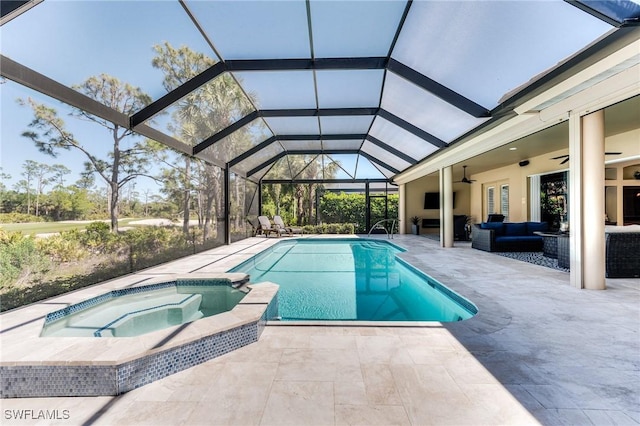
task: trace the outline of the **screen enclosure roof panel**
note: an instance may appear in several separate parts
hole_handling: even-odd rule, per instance
[[[614,44],[626,26],[632,25],[639,9],[637,2],[551,1],[408,1],[394,0],[326,1],[318,0],[206,1],[202,0],[117,2],[107,1],[66,2],[49,0],[35,5],[2,24],[2,76],[74,107],[90,106],[96,95],[76,88],[90,77],[106,75],[139,90],[147,97],[135,109],[109,104],[116,114],[102,114],[109,117],[129,117],[130,130],[220,164],[230,164],[234,171],[256,180],[270,175],[326,177],[335,156],[349,156],[355,164],[338,168],[350,177],[379,176],[390,178],[489,122],[507,116],[515,106],[501,103],[506,96],[531,94],[560,76],[565,64],[578,64]],[[81,91],[82,97],[72,96],[64,89]],[[101,115],[98,107],[86,112]]]

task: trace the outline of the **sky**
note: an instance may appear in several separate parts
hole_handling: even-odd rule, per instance
[[[167,40],[175,46],[186,45],[215,57],[213,52],[193,26],[177,2],[157,2],[153,8],[145,8],[143,2],[67,1],[46,0],[0,28],[0,47],[3,55],[66,85],[80,84],[90,76],[106,73],[139,87],[155,100],[166,93],[162,85],[162,73],[152,67],[153,45]],[[6,80],[0,87],[0,164],[4,172],[10,174],[12,178],[6,185],[10,187],[21,178],[22,165],[27,159],[50,164],[61,163],[72,169],[74,173],[68,176],[68,185],[78,179],[86,157],[75,150],[63,151],[57,159],[38,152],[31,140],[21,136],[33,119],[31,108],[19,106],[15,99],[31,97],[56,109],[70,131],[81,141],[89,141],[94,151],[97,145],[109,146],[112,142],[109,133],[99,126],[81,121],[68,116],[72,108],[41,94]],[[103,50],[104,38],[116,48]],[[96,42],[100,43],[100,55],[95,55]],[[168,26],[176,28],[170,32],[165,31]],[[150,179],[146,184],[156,186]]]
[[[90,76],[106,73],[139,87],[155,100],[166,93],[162,83],[162,73],[152,67],[153,46],[168,40],[174,47],[185,45],[216,59],[216,54],[200,34],[177,1],[154,1],[150,8],[150,0],[126,1],[98,1],[94,0],[72,1],[46,0],[0,28],[0,51],[6,56],[66,85],[80,84]],[[209,29],[218,49],[226,57],[263,57],[267,58],[308,55],[308,37],[304,15],[306,11],[303,0],[283,2],[212,2],[186,1]],[[92,144],[108,146],[111,142],[109,134],[101,128],[68,117],[68,106],[6,80],[0,87],[0,166],[13,177],[6,186],[10,187],[21,178],[21,167],[26,159],[52,164],[61,163],[74,170],[69,183],[78,179],[85,157],[69,150],[55,160],[39,153],[31,141],[21,136],[33,118],[30,109],[16,105],[16,98],[32,97],[57,109],[78,140],[91,140]],[[338,42],[344,33],[363,52],[362,56],[384,54],[384,50],[372,46],[384,46],[395,25],[388,24],[400,18],[404,2],[377,2],[378,7],[364,6],[362,2],[313,3],[311,12],[325,18],[316,22],[314,45],[327,56],[341,56],[350,50]],[[588,17],[595,29],[580,28],[590,34],[610,29],[597,19]],[[552,45],[546,42],[546,46],[533,44],[527,54],[533,57]],[[349,13],[361,13],[357,27],[360,33],[349,25]],[[230,15],[240,7],[251,13],[242,14],[242,25]],[[263,17],[274,8],[280,11],[276,23]],[[277,49],[294,39],[298,42],[287,54]],[[380,16],[387,17],[387,25],[380,27],[372,26]],[[461,16],[451,22],[453,29],[465,22]],[[422,105],[416,105],[410,111],[414,116]],[[250,37],[237,37],[238,32],[248,32]],[[216,22],[211,16],[230,17]],[[573,6],[567,6],[566,13],[575,13]],[[163,121],[155,126],[164,131]],[[400,50],[400,54],[407,55],[407,50]],[[357,89],[362,94],[367,89]],[[494,25],[497,31],[502,25]]]

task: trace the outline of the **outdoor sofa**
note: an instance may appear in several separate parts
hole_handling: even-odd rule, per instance
[[[517,223],[505,222],[484,222],[479,224],[474,224],[472,228],[472,247],[477,249],[491,252],[542,251],[543,245],[543,237],[533,233],[548,231],[548,222],[521,222]]]
[[[640,225],[633,225],[631,226],[614,226],[605,228],[605,276],[608,278],[640,278]],[[570,255],[569,238],[558,239],[558,266],[566,268],[570,268]]]
[[[616,227],[617,229],[606,233],[606,262],[606,278],[640,278],[640,230],[637,232],[629,232],[631,227]],[[639,225],[633,225],[634,229]]]

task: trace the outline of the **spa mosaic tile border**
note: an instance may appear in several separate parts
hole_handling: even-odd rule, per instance
[[[174,348],[115,366],[63,366],[59,365],[47,366],[24,366],[0,367],[0,376],[2,380],[2,387],[0,394],[1,398],[30,397],[82,396],[118,395],[217,357],[257,341],[259,337],[257,322],[214,335]]]
[[[175,279],[164,282],[122,289],[113,290],[47,314],[44,324],[49,324],[73,313],[82,311],[115,298],[128,295],[142,293],[175,286],[175,287],[204,286],[218,286],[223,285],[236,287],[242,285],[244,282],[231,281],[230,279],[220,278],[214,278],[210,279]]]
[[[39,397],[72,396],[94,396],[117,395],[116,379],[116,366],[55,366],[33,365],[31,366],[20,366],[0,367],[0,376],[2,383],[0,398]]]
[[[118,366],[116,373],[117,394],[126,392],[217,357],[257,341],[259,337],[257,323],[252,323],[189,343],[179,347],[160,353],[137,359]]]
[[[168,376],[225,354],[257,341],[263,332],[267,319],[277,315],[277,286],[274,286],[273,294],[269,303],[247,303],[247,305],[262,305],[264,309],[255,320],[157,352],[145,352],[135,359],[112,365],[92,365],[89,359],[86,365],[53,364],[44,366],[42,362],[35,362],[31,365],[0,365],[0,398],[41,397],[84,396],[111,396],[120,394]],[[125,345],[127,338],[122,338]]]

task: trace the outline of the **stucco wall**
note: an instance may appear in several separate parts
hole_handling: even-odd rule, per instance
[[[424,209],[424,200],[426,192],[439,192],[439,177],[437,173],[432,175],[426,176],[406,184],[406,198],[405,202],[406,214],[404,221],[406,233],[411,233],[411,223],[409,218],[416,216],[423,218],[438,219],[440,214],[438,209]],[[470,187],[474,185],[454,183],[452,188],[456,194],[453,215],[468,215],[470,208]],[[428,232],[437,233],[438,229],[424,229],[420,232]]]
[[[472,184],[453,184],[456,195],[454,214],[463,214],[470,215],[474,224],[483,221],[482,195],[483,185],[492,182],[509,182],[509,199],[510,221],[526,221],[528,217],[528,176],[568,170],[568,163],[561,165],[561,160],[550,159],[560,155],[568,154],[568,141],[567,148],[530,158],[528,166],[520,167],[517,163],[507,166],[480,173],[468,174],[469,178],[477,181]],[[406,216],[404,220],[406,232],[411,233],[409,217],[418,216],[422,218],[439,218],[439,210],[423,210],[424,192],[439,192],[439,181],[437,173],[414,180],[406,184]],[[606,200],[607,206],[607,211],[611,211],[616,218],[610,216],[610,220],[622,221],[622,187],[626,185],[635,185],[640,184],[628,178],[623,180],[623,168],[640,163],[638,159],[629,161],[607,165],[606,168],[617,168],[617,180],[606,180],[605,185],[616,189],[609,189],[609,193],[617,193],[615,199],[610,197]],[[607,137],[605,143],[607,151],[619,151],[624,152],[625,156],[640,156],[640,128],[623,133]],[[616,156],[607,156],[607,160],[614,160]]]

